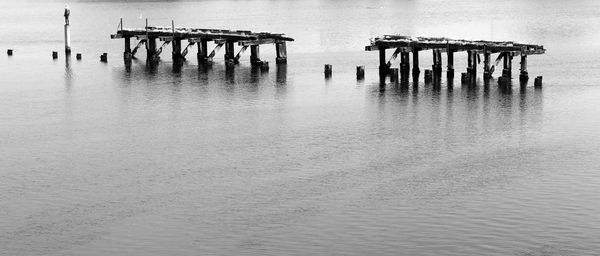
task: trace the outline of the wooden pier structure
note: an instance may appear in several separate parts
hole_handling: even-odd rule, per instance
[[[125,61],[133,59],[139,48],[145,45],[148,60],[155,60],[160,58],[163,47],[170,43],[172,50],[172,57],[175,62],[184,60],[189,50],[193,45],[197,45],[198,52],[197,53],[198,62],[202,64],[212,62],[213,58],[224,45],[225,51],[224,57],[227,64],[237,64],[242,53],[250,46],[250,57],[251,65],[255,66],[268,65],[268,63],[260,59],[260,53],[259,49],[260,45],[269,44],[275,44],[276,52],[276,64],[287,64],[287,55],[286,42],[295,40],[280,33],[257,32],[238,30],[208,29],[175,27],[173,21],[170,27],[148,26],[147,19],[145,28],[123,28],[122,19],[119,28],[116,34],[111,34],[111,39],[124,39],[124,57]],[[131,47],[131,39],[135,37],[138,41],[134,48]],[[213,42],[215,46],[213,50],[209,52],[208,43]],[[237,53],[235,53],[235,45],[236,43],[241,47]],[[157,45],[157,40],[163,41],[161,45]],[[187,46],[182,45],[182,41],[187,41]]]
[[[440,37],[414,37],[398,35],[385,35],[371,39],[370,45],[366,46],[365,51],[379,51],[379,63],[380,78],[385,79],[390,73],[391,65],[392,61],[400,54],[400,73],[403,81],[408,81],[408,77],[410,72],[409,54],[412,53],[413,61],[413,67],[412,72],[413,78],[418,79],[419,73],[419,51],[432,50],[433,63],[431,71],[434,77],[440,78],[442,73],[442,52],[445,52],[447,56],[447,76],[450,78],[454,77],[454,53],[459,52],[467,52],[467,62],[466,77],[471,81],[475,81],[477,74],[477,65],[481,60],[481,55],[483,55],[483,69],[484,79],[491,79],[496,65],[503,61],[502,77],[511,79],[512,73],[512,58],[516,56],[521,56],[519,80],[527,82],[529,76],[527,69],[527,56],[534,55],[544,54],[546,51],[542,45],[524,44],[512,42],[482,41],[484,40],[473,41],[452,39]],[[386,58],[386,49],[395,49],[390,59]],[[498,54],[497,58],[494,64],[491,63],[491,54]]]

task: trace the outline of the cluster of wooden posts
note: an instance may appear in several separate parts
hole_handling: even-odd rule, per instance
[[[175,27],[173,21],[170,27],[164,27],[148,26],[147,19],[145,28],[133,29],[124,28],[121,19],[120,28],[116,34],[111,35],[111,39],[124,39],[125,50],[124,51],[124,59],[126,63],[131,60],[142,46],[145,46],[147,61],[153,61],[158,60],[163,49],[166,45],[171,44],[172,52],[172,58],[175,63],[180,63],[185,59],[192,46],[197,45],[197,57],[200,64],[212,63],[213,58],[220,49],[224,47],[225,51],[224,57],[226,65],[231,66],[239,63],[240,56],[250,47],[250,61],[252,66],[257,66],[268,70],[268,62],[260,59],[260,45],[269,44],[274,44],[276,49],[276,64],[287,64],[287,56],[286,41],[293,41],[293,39],[282,34],[278,34],[265,32],[257,32],[235,30],[185,28]],[[137,44],[132,48],[131,44],[132,37],[138,40]],[[214,43],[214,49],[209,52],[208,43],[210,42]],[[240,48],[236,55],[235,48],[236,43]],[[184,46],[183,41],[187,41],[187,45]],[[159,46],[157,41],[162,42]]]
[[[527,68],[527,56],[532,55],[545,54],[545,49],[540,45],[522,44],[511,42],[477,41],[459,40],[444,38],[413,37],[394,35],[388,35],[372,39],[370,45],[366,46],[366,51],[379,51],[379,75],[383,84],[388,76],[391,82],[399,82],[407,85],[411,75],[410,68],[410,54],[412,54],[413,67],[412,72],[413,81],[418,81],[420,72],[419,63],[419,52],[426,50],[432,50],[432,68],[425,70],[424,78],[425,82],[435,82],[440,80],[442,75],[442,53],[445,52],[447,56],[447,66],[446,73],[448,78],[453,79],[455,70],[454,63],[454,53],[461,52],[467,52],[467,63],[466,72],[461,73],[461,82],[465,84],[471,84],[475,82],[477,77],[477,66],[483,54],[483,77],[485,82],[491,79],[496,66],[501,62],[503,63],[502,75],[498,79],[499,86],[511,86],[513,57],[521,56],[519,79],[522,86],[526,86],[529,76]],[[392,67],[392,61],[400,55],[400,69]],[[390,59],[386,58],[386,49],[395,49]],[[542,77],[536,77],[534,86],[541,86]],[[494,65],[491,60],[492,54],[498,54]]]

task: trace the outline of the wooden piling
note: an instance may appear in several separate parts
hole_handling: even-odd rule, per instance
[[[428,83],[432,81],[433,79],[433,71],[428,69],[426,69],[424,73],[424,79],[425,83]]]
[[[172,42],[172,59],[174,62],[183,60],[184,58],[182,54],[182,46],[181,39],[176,39],[174,38]]]
[[[64,27],[65,46],[65,53],[66,55],[70,55],[71,51],[70,32],[70,26],[69,24],[65,24]]]
[[[380,78],[385,78],[387,75],[389,71],[389,66],[387,65],[386,54],[386,49],[384,48],[379,48],[379,68]]]
[[[523,54],[522,56],[521,54],[520,71],[520,75],[519,77],[520,81],[524,82],[528,80],[529,76],[528,78],[527,63],[527,55]]]
[[[472,64],[472,68],[471,72],[470,77],[472,80],[476,80],[477,74],[477,67],[479,56],[477,52],[472,52],[472,59],[473,57]]]
[[[262,72],[267,72],[269,69],[269,62],[265,61],[261,61],[260,66]]]
[[[82,54],[81,53],[77,53],[76,55],[76,59],[79,60],[83,59],[82,58]]]
[[[416,76],[418,78],[420,72],[419,65],[419,50],[415,48],[414,47],[412,52],[413,62],[413,70],[412,68],[413,77],[415,77]]]
[[[537,76],[534,81],[534,87],[537,88],[541,88],[542,86],[542,76]]]
[[[58,57],[58,52],[54,51],[52,53],[52,57],[53,59],[57,59]]]
[[[489,79],[492,77],[490,63],[490,58],[491,53],[486,50],[488,49],[485,49],[484,52],[484,79]]]
[[[158,38],[151,37],[149,38],[147,38],[146,49],[147,47],[147,60],[154,60],[155,58],[158,59],[159,57],[160,56],[156,56],[157,50],[156,39]]]
[[[454,51],[449,48],[451,47],[447,47],[447,77],[450,78],[454,77]]]
[[[356,76],[357,80],[363,80],[365,75],[364,66],[357,66],[356,69]]]
[[[398,81],[399,76],[399,72],[398,68],[390,68],[389,70],[390,78],[390,82],[394,82],[397,83]]]
[[[403,81],[407,81],[409,80],[410,68],[410,61],[409,52],[402,52],[400,53],[401,57],[400,72],[401,80]]]
[[[203,64],[208,62],[208,40],[204,39],[201,39],[201,40],[197,42],[197,46],[198,52],[197,54],[198,62],[199,63]]]
[[[225,44],[225,53],[224,58],[226,62],[229,61],[234,61],[235,57],[234,41],[226,41]]]
[[[442,72],[442,66],[441,61],[442,63],[441,56],[441,50],[437,49],[434,49],[432,50],[433,54],[433,60],[432,71],[434,76],[436,77],[440,77]]]
[[[287,62],[287,55],[286,42],[284,41],[280,42],[276,42],[275,47],[276,45],[276,64],[286,64]]]
[[[107,53],[102,53],[104,54],[100,55],[100,61],[103,62],[107,62]]]
[[[124,37],[124,50],[123,57],[124,55],[124,60],[127,61],[131,60],[133,58],[133,54],[131,48],[131,37]]]
[[[13,54],[13,50],[11,49],[7,49],[7,54],[8,56],[12,56]]]
[[[250,46],[251,52],[250,60],[252,66],[260,66],[261,62],[260,57],[260,52],[259,45],[252,45]]]
[[[327,78],[331,77],[332,73],[332,65],[328,64],[325,64],[324,67],[324,74],[326,78]]]

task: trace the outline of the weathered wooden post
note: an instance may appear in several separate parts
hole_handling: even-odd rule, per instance
[[[535,78],[534,83],[534,87],[537,88],[541,88],[542,86],[542,76],[539,76]]]
[[[106,62],[108,61],[107,54],[108,53],[102,53],[104,54],[100,55],[100,61],[102,62]]]
[[[487,51],[487,47],[484,47],[484,80],[490,79],[491,77],[490,56],[490,52]]]
[[[57,59],[58,57],[58,52],[57,51],[53,51],[52,53],[52,57],[53,59]]]
[[[379,49],[379,67],[380,81],[384,81],[389,71],[389,66],[387,65],[386,56],[386,49],[382,47],[380,48]]]
[[[276,42],[275,47],[276,45],[276,64],[286,64],[287,62],[287,55],[286,42],[284,41],[280,41],[282,42]]]
[[[65,44],[65,53],[68,57],[71,53],[70,34],[70,21],[69,23],[70,10],[67,4],[65,4],[64,16],[65,18],[64,32]]]
[[[449,78],[453,78],[454,76],[454,50],[450,49],[449,45],[448,47],[447,45],[447,77]]]
[[[7,54],[8,56],[12,56],[13,54],[13,50],[11,49],[7,49]]]
[[[150,37],[148,38],[147,39],[146,47],[147,51],[147,60],[154,60],[159,58],[159,56],[156,56],[157,50],[156,39],[158,39],[154,37]]]
[[[504,77],[511,78],[511,71],[512,53],[510,52],[503,52],[503,67],[502,76]]]
[[[521,64],[520,71],[520,75],[519,77],[520,81],[524,82],[528,80],[527,61],[527,56],[525,53],[521,53],[521,59],[520,66]]]
[[[441,75],[442,70],[441,65],[441,51],[438,49],[434,49],[432,50],[433,54],[433,62],[432,69],[434,77],[440,77]]]
[[[79,60],[83,59],[82,58],[82,54],[81,53],[77,53],[76,55],[76,59]]]
[[[475,81],[477,76],[477,66],[479,58],[479,54],[475,51],[473,51],[472,54],[472,59],[473,57],[472,64],[472,68],[471,72],[470,77],[473,81]]]
[[[365,75],[364,66],[357,66],[356,69],[356,74],[357,80],[363,80]]]
[[[470,50],[468,50],[467,53],[467,75],[469,78],[472,77],[473,69],[473,52]],[[462,81],[462,76],[461,79]]]
[[[225,55],[224,57],[226,62],[235,62],[235,56],[234,41],[226,41],[225,44]]]
[[[261,61],[260,58],[260,52],[259,45],[252,45],[250,46],[251,52],[250,60],[252,66],[260,66]]]
[[[403,82],[407,82],[409,80],[410,68],[410,62],[409,52],[402,52],[400,53],[401,57],[400,71],[401,79]]]
[[[172,57],[173,61],[180,61],[184,58],[181,51],[182,47],[181,39],[173,39],[172,44]]]
[[[325,64],[324,67],[324,72],[325,78],[330,78],[332,74],[332,65],[330,64]]]
[[[433,79],[433,71],[431,70],[426,69],[424,73],[424,79],[425,83],[428,83],[432,81]]]
[[[415,47],[414,47],[412,52],[413,62],[413,67],[412,71],[413,77],[417,77],[418,78],[420,72],[419,65],[419,49],[418,49]]]
[[[208,62],[208,40],[204,39],[201,39],[201,40],[197,42],[198,54],[197,52],[198,63],[204,64]]]
[[[390,68],[389,70],[390,78],[390,82],[392,82],[397,83],[398,81],[398,76],[399,78],[398,74],[399,72],[398,68]]]

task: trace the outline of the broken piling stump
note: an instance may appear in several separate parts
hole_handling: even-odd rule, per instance
[[[357,80],[363,80],[365,75],[364,66],[357,66],[356,69],[356,76]]]
[[[58,57],[58,52],[57,51],[53,51],[52,53],[52,57],[53,59],[57,59]]]
[[[7,51],[7,55],[10,56],[14,55],[13,54],[13,50],[12,49],[8,49]]]
[[[332,65],[330,64],[325,64],[324,67],[324,74],[326,78],[327,78],[331,77],[332,73]]]
[[[542,88],[542,76],[537,76],[534,81],[534,87],[537,88]]]

